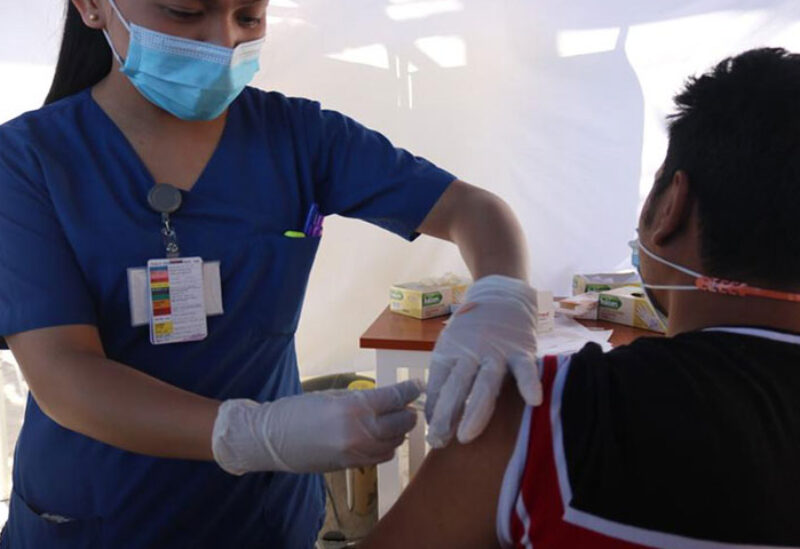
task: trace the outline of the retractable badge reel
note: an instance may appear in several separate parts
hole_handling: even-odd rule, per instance
[[[169,184],[157,184],[148,192],[148,203],[153,210],[161,214],[162,220],[162,225],[161,232],[166,251],[166,258],[173,258],[179,257],[180,251],[176,232],[170,221],[170,215],[176,212],[182,206],[182,196],[179,190],[175,187]]]

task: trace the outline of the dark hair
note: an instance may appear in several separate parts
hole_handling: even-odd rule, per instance
[[[53,81],[45,102],[48,104],[92,86],[96,84],[110,72],[112,61],[112,54],[101,31],[89,28],[83,22],[78,11],[71,2],[67,0],[67,5],[64,32],[58,60]]]
[[[678,111],[669,117],[669,145],[662,175],[655,184],[653,196],[657,198],[668,186],[677,170],[687,172],[691,194],[697,205],[701,232],[700,253],[705,275],[738,280],[777,289],[792,290],[800,289],[800,226],[798,212],[800,204],[800,56],[781,49],[755,49],[724,60],[705,75],[688,79],[684,90],[674,98]]]

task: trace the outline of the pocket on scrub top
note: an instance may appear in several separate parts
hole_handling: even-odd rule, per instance
[[[259,283],[262,291],[258,292],[257,303],[258,331],[265,335],[274,334],[292,334],[296,331],[310,273],[321,239],[317,237],[293,238],[282,235],[265,235],[259,242],[260,252],[264,263],[259,278]]]
[[[37,512],[26,503],[14,489],[11,493],[9,516],[2,546],[12,549],[38,549],[45,548],[90,549],[101,548],[100,529],[101,519],[97,518],[60,520],[54,517],[46,518],[46,514]]]

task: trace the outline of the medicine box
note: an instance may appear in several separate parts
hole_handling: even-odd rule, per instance
[[[548,333],[553,331],[555,327],[555,308],[553,294],[551,291],[545,291],[539,290],[536,292],[537,306],[537,333]]]
[[[666,329],[645,296],[644,290],[638,286],[627,286],[599,293],[598,314],[599,319],[634,327],[664,333]]]
[[[621,287],[633,285],[640,285],[640,280],[636,272],[631,270],[611,273],[574,274],[572,284],[572,294],[573,296],[590,292],[601,292],[610,290]]]
[[[431,286],[416,282],[410,283],[396,284],[390,288],[390,311],[420,319],[426,319],[450,314],[450,308],[453,301],[453,288],[449,286]]]
[[[588,292],[559,300],[558,305],[558,312],[575,319],[597,320],[598,314],[598,308],[599,294],[595,292]]]
[[[445,276],[437,278],[429,278],[414,282],[396,284],[390,288],[390,311],[420,319],[426,319],[451,314],[453,308],[463,303],[465,295],[472,281],[466,278],[448,272]]]

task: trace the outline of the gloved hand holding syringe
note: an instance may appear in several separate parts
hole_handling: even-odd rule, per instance
[[[235,475],[254,471],[323,472],[374,464],[387,461],[393,457],[395,449],[403,442],[407,433],[417,424],[417,413],[408,407],[421,394],[422,385],[417,379],[375,389],[354,391],[344,390],[323,391],[281,398],[272,402],[260,403],[244,399],[227,400],[221,404],[214,427],[212,445],[215,459],[223,469]]]

